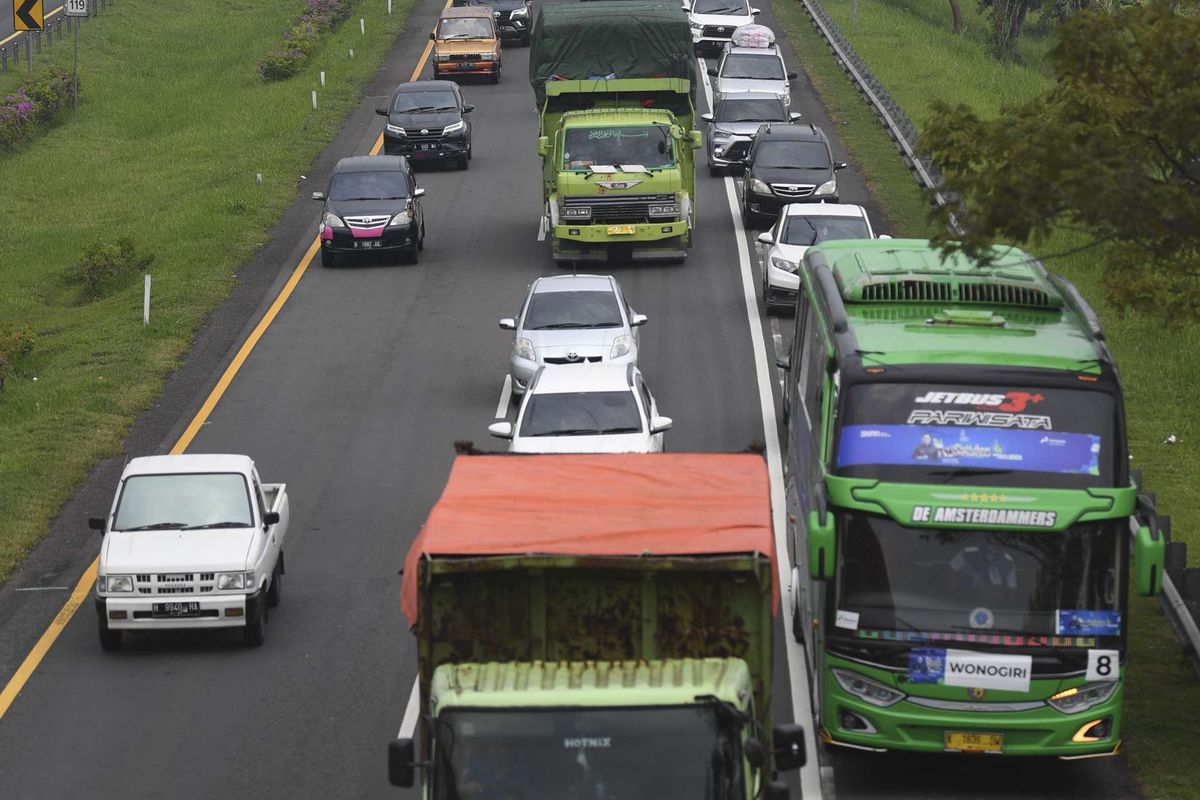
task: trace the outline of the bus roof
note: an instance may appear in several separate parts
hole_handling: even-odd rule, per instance
[[[1040,262],[1014,247],[995,246],[996,259],[986,267],[957,252],[945,259],[926,239],[828,241],[809,249],[806,257],[811,268],[827,267],[832,274],[857,351],[870,354],[870,362],[882,364],[954,364],[1043,368],[1095,373],[1110,360],[1094,313],[1069,282],[1046,271]]]

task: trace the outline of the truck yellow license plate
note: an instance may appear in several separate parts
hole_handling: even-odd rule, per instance
[[[609,225],[607,228],[607,235],[630,235],[636,233],[636,225]]]
[[[1004,738],[1003,734],[963,732],[952,732],[946,731],[944,735],[944,749],[948,751],[965,752],[998,753],[1003,752],[1003,742]]]

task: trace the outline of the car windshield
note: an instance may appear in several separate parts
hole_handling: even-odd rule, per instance
[[[628,390],[614,391],[533,394],[527,402],[519,434],[524,437],[597,435],[606,434],[638,433],[643,431],[641,415],[632,392]]]
[[[732,726],[721,726],[712,706],[635,708],[503,709],[498,711],[448,708],[437,717],[432,796],[437,800],[476,798],[491,800],[533,800],[537,798],[575,798],[591,800],[659,800],[670,797],[709,800],[718,797],[732,797],[740,779],[741,753]]]
[[[839,520],[837,611],[858,615],[855,628],[834,627],[835,633],[862,638],[879,638],[879,631],[906,632],[890,638],[912,639],[911,633],[967,634],[956,641],[988,641],[987,631],[1013,632],[1036,637],[1117,636],[1120,630],[1122,520],[1076,525],[1060,533],[1043,530],[962,530],[909,528],[881,516],[846,511]],[[1033,643],[1076,644],[1071,640]]]
[[[521,326],[527,330],[535,330],[620,327],[624,324],[615,295],[608,291],[554,291],[534,293],[531,298]]]
[[[672,142],[668,127],[660,125],[640,125],[636,126],[610,126],[594,128],[571,128],[566,130],[563,169],[587,172],[591,166],[637,165],[650,169],[670,167],[674,164]]]
[[[1111,396],[1101,391],[1048,388],[1025,385],[971,386],[939,384],[870,384],[853,385],[847,396],[835,457],[838,475],[920,483],[960,483],[1047,488],[1080,488],[1115,485],[1115,406]]]
[[[741,122],[762,122],[787,121],[788,116],[781,102],[775,98],[737,99],[731,98],[722,101],[718,106],[715,118],[716,122],[736,123]]]
[[[723,65],[720,77],[730,79],[784,80],[785,74],[782,61],[775,54],[763,54],[735,53],[728,56]]]
[[[830,240],[847,239],[871,239],[867,223],[860,217],[794,215],[788,217],[784,230],[781,243],[790,245],[809,246]]]
[[[438,38],[445,40],[458,39],[494,39],[492,24],[489,20],[478,17],[469,17],[467,18],[448,18],[441,21],[438,31]]]
[[[396,95],[392,111],[396,113],[426,113],[444,111],[449,111],[457,109],[456,97],[452,91],[440,90],[432,90],[430,91],[415,91],[401,92]]]
[[[245,478],[239,473],[199,473],[131,476],[123,482],[112,527],[115,531],[158,528],[169,529],[227,523],[247,528],[252,525],[250,494]]]
[[[359,172],[347,172],[335,174],[332,179],[329,195],[330,200],[338,201],[392,199],[404,199],[410,195],[407,178],[403,172],[397,171]]]
[[[717,14],[745,16],[749,15],[749,7],[746,0],[695,0],[691,8],[693,14]]]
[[[755,166],[767,168],[783,168],[832,169],[832,161],[828,149],[824,143],[817,141],[768,141],[760,138],[758,147],[753,156]]]

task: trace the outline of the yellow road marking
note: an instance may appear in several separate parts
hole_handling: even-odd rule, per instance
[[[24,31],[16,31],[0,41],[0,46],[2,46],[24,34],[31,33]],[[57,8],[52,10],[44,15],[43,20],[43,26],[45,26],[45,21],[62,11],[62,5]]]
[[[315,237],[279,294],[237,353],[179,439],[171,449],[170,454],[179,454],[185,451],[201,428],[262,336],[288,300],[319,250],[320,240]],[[88,597],[97,574],[98,556],[86,569],[68,599],[19,666],[12,677],[0,692],[0,720],[4,717],[53,644]],[[410,80],[417,80],[423,70],[432,48],[431,40],[425,47]],[[369,154],[377,155],[382,148],[383,136],[381,132]],[[447,8],[453,0],[447,0]]]

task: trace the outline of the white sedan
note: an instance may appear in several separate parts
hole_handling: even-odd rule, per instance
[[[646,453],[663,451],[663,433],[673,424],[670,418],[659,415],[656,403],[637,367],[631,365],[581,364],[538,368],[531,380],[517,413],[515,422],[498,421],[488,427],[491,435],[510,440],[509,452],[521,453]]]
[[[777,220],[771,229],[758,236],[763,268],[763,302],[769,310],[774,307],[787,308],[794,307],[799,286],[798,269],[808,248],[825,241],[840,239],[871,239],[876,238],[866,211],[861,206],[849,204],[795,203],[783,207]]]

